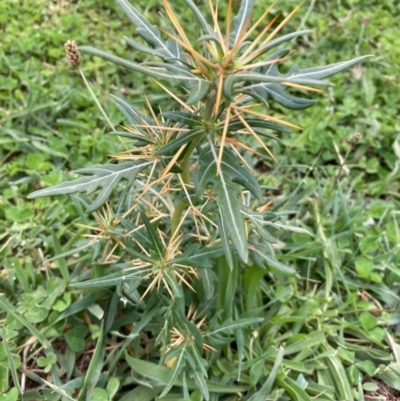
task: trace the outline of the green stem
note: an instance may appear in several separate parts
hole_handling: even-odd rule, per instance
[[[192,141],[184,157],[180,166],[182,170],[183,170],[181,174],[183,182],[186,186],[190,184],[190,158],[192,153],[202,138]],[[171,236],[174,237],[175,235],[181,220],[182,213],[186,209],[187,205],[183,200],[180,200],[172,215],[171,228]],[[216,98],[214,94],[207,99],[204,109],[203,119],[206,121],[210,120],[212,116],[212,112],[214,107]]]
[[[103,116],[112,130],[115,131],[115,127],[114,126],[105,112],[103,108],[99,102],[91,87],[86,78],[81,68],[79,68],[79,71],[87,88],[89,91],[93,99]]]
[[[180,166],[182,170],[183,170],[181,174],[183,182],[186,185],[190,184],[190,157],[193,151],[198,144],[199,140],[194,140],[189,146],[189,148],[186,153],[184,157]],[[181,199],[178,204],[174,211],[172,218],[172,226],[171,231],[172,237],[174,236],[178,228],[183,211],[187,208],[187,204]]]

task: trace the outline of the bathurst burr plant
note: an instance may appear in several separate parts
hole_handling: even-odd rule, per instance
[[[76,171],[84,177],[32,193],[31,198],[83,192],[90,195],[97,191],[97,197],[84,196],[88,212],[93,212],[97,226],[87,226],[87,237],[78,248],[93,254],[92,279],[76,281],[72,285],[78,288],[115,287],[127,305],[139,315],[133,358],[128,343],[121,343],[121,352],[126,349],[126,359],[132,370],[154,385],[150,364],[137,359],[150,342],[155,351],[147,357],[153,361],[166,364],[164,379],[157,378],[163,394],[180,387],[185,397],[190,389],[197,388],[206,400],[210,393],[256,391],[248,382],[246,362],[252,357],[249,348],[255,331],[262,330],[265,320],[262,295],[258,282],[263,275],[280,275],[295,277],[296,271],[278,259],[275,236],[283,226],[280,210],[271,207],[271,198],[260,186],[257,175],[250,164],[248,154],[275,159],[267,144],[281,135],[287,135],[300,128],[282,117],[274,116],[268,106],[275,101],[287,109],[300,110],[312,106],[316,102],[308,97],[307,92],[319,92],[330,83],[324,79],[360,62],[364,57],[329,65],[303,69],[293,66],[284,73],[280,73],[280,64],[290,62],[291,50],[281,46],[311,32],[305,30],[279,35],[282,29],[297,11],[299,6],[283,18],[276,14],[271,4],[259,18],[253,18],[253,0],[242,0],[235,17],[231,18],[235,6],[228,0],[224,29],[220,27],[217,6],[209,0],[208,20],[192,0],[182,0],[199,26],[202,35],[193,41],[185,30],[171,4],[164,0],[164,16],[159,27],[154,26],[128,0],[116,0],[136,28],[136,39],[125,38],[137,61],[142,52],[148,61],[139,64],[91,47],[79,47],[81,52],[104,59],[143,74],[143,79],[153,78],[171,98],[171,108],[161,111],[150,106],[151,94],[146,94],[145,108],[132,106],[127,99],[113,97],[127,124],[110,132],[120,137],[124,148],[109,164],[86,167]],[[224,377],[223,384],[210,381],[210,376],[218,377],[215,369],[218,358],[239,365],[239,377]],[[276,361],[270,368],[283,389],[287,373]],[[270,356],[277,361],[283,356],[274,348]]]

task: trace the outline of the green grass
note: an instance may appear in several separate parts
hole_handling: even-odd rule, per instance
[[[375,54],[373,59],[334,79],[336,86],[320,97],[316,107],[289,115],[291,121],[305,128],[300,133],[281,137],[282,143],[269,143],[279,162],[278,166],[267,160],[260,167],[264,184],[275,187],[272,207],[286,215],[287,224],[299,226],[297,232],[280,232],[281,249],[277,250],[278,258],[296,268],[300,278],[296,280],[274,274],[263,275],[254,268],[243,276],[240,296],[250,315],[255,308],[265,308],[265,323],[250,345],[243,346],[246,362],[242,367],[232,362],[240,347],[241,330],[224,332],[235,339],[237,349],[227,349],[224,358],[214,361],[210,380],[249,388],[258,383],[256,400],[263,399],[263,394],[295,400],[319,395],[320,400],[366,399],[376,380],[383,381],[390,391],[400,390],[400,350],[396,340],[400,319],[398,287],[400,275],[400,233],[399,196],[400,168],[399,103],[400,37],[397,32],[400,9],[397,1],[317,1],[303,27],[316,29],[313,35],[298,44],[292,58],[303,67],[351,58],[356,54]],[[91,254],[77,253],[85,230],[75,223],[92,221],[79,197],[27,201],[26,196],[34,189],[59,183],[74,169],[107,160],[108,155],[120,149],[116,138],[107,136],[108,126],[76,71],[70,69],[64,57],[63,44],[68,38],[128,57],[134,57],[121,40],[123,35],[133,36],[131,26],[112,0],[88,0],[84,2],[26,2],[21,5],[9,0],[0,3],[0,27],[3,34],[0,49],[0,286],[0,335],[7,340],[0,344],[0,399],[16,400],[22,386],[25,400],[85,399],[90,393],[93,400],[152,400],[162,392],[162,384],[170,374],[165,368],[146,364],[135,357],[154,362],[153,332],[145,340],[138,335],[149,310],[121,301],[120,287],[88,290],[67,286],[85,275],[92,263],[97,277],[103,276],[105,267],[93,264]],[[115,93],[126,95],[130,102],[140,102],[143,89],[155,85],[104,61],[84,56],[83,69],[93,90],[115,126],[125,122],[108,95]],[[158,0],[136,3],[137,8],[150,10],[150,16],[156,21]],[[275,9],[288,12],[298,2],[279,1]],[[299,26],[310,2],[306,1],[291,25]],[[229,301],[228,289],[218,282],[222,304]],[[282,362],[288,377],[276,375],[274,362]],[[178,385],[166,399],[182,399]],[[315,382],[304,395],[304,377]],[[357,144],[349,141],[355,132],[362,134]],[[201,399],[195,388],[191,388],[191,400]],[[227,394],[228,389],[214,387],[214,394]],[[233,394],[213,399],[240,400]],[[165,104],[165,99],[156,95],[152,102]],[[158,324],[164,318],[151,311]],[[143,386],[133,387],[138,383],[149,383],[153,388]],[[280,114],[287,112],[277,107],[273,111]],[[190,19],[182,9],[182,20]]]

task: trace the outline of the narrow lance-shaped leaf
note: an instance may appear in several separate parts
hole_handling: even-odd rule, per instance
[[[131,185],[139,172],[154,162],[145,162],[141,160],[132,162],[126,162],[119,164],[95,165],[91,167],[78,170],[75,172],[82,174],[89,174],[92,176],[86,177],[82,177],[71,181],[67,181],[52,187],[33,192],[27,197],[30,199],[41,197],[49,196],[70,194],[78,192],[85,192],[89,194],[102,187],[102,190],[93,203],[88,207],[87,211],[91,212],[97,209],[107,201],[112,191],[122,179],[129,181],[127,185]]]
[[[288,33],[290,34],[283,35],[272,40],[266,45],[265,46],[268,50],[280,44],[288,41],[297,37],[306,35],[313,32],[312,30],[301,30],[303,31],[299,31]]]
[[[142,113],[127,102],[125,100],[118,97],[114,95],[111,95],[115,102],[116,102],[117,106],[121,112],[128,121],[129,125],[137,125],[135,124],[141,125],[143,124],[154,125],[153,121],[147,116]],[[148,133],[144,130],[140,130],[141,132]],[[138,129],[138,127],[135,128]]]
[[[306,99],[294,96],[287,92],[288,87],[280,83],[266,82],[257,82],[244,87],[243,89],[252,93],[256,93],[261,98],[267,100],[271,98],[283,106],[290,109],[298,110],[307,108],[315,104],[315,100]],[[266,76],[283,77],[278,68],[278,63],[272,63],[274,64],[267,65],[259,69],[260,73]],[[282,57],[286,56],[289,52],[289,49],[280,49],[268,57],[265,61],[271,61],[278,60]]]
[[[179,77],[180,82],[191,91],[189,99],[186,102],[187,106],[196,103],[200,100],[206,95],[208,91],[210,86],[209,82],[191,73],[190,70],[192,67],[183,63],[179,66],[175,64],[169,64],[157,62],[151,62],[147,63],[143,63],[143,65],[157,68],[161,69],[165,69],[169,71],[173,74],[173,77]]]
[[[242,0],[240,8],[238,14],[234,17],[233,22],[233,28],[232,32],[230,36],[231,45],[234,45],[240,39],[239,36],[241,33],[244,34],[242,31],[244,27],[246,22],[251,15],[253,8],[253,0]]]
[[[277,131],[288,133],[292,133],[292,130],[286,126],[283,125],[278,123],[264,120],[260,118],[247,118],[246,121],[252,128],[258,127],[259,128],[264,128],[272,130]],[[246,128],[242,122],[240,121],[235,121],[230,123],[228,127],[229,131],[235,131]]]
[[[259,245],[253,245],[253,246],[258,257],[262,259],[266,264],[269,268],[278,273],[286,275],[292,275],[296,274],[296,270],[289,266],[283,264],[276,260],[275,255],[271,252],[269,252],[267,248]]]
[[[297,383],[293,380],[291,378],[287,377],[282,373],[277,376],[277,381],[280,387],[282,387],[292,400],[297,401],[312,401],[312,399],[302,387]]]
[[[153,56],[157,56],[163,59],[164,59],[164,54],[155,50],[155,49],[145,46],[137,42],[130,38],[124,36],[123,38],[127,44],[133,48],[134,49],[146,54],[149,54]]]
[[[174,54],[175,54],[175,59],[165,59],[166,63],[167,62],[175,63],[177,60],[179,64],[184,64],[185,60],[183,56],[183,50],[180,44],[171,38],[173,37],[168,36],[168,37],[165,42],[165,43],[170,51]],[[176,37],[176,33],[173,29],[168,21],[165,17],[165,16],[161,14],[160,17],[164,24],[166,31],[171,35]]]
[[[202,79],[186,70],[175,65],[167,64],[163,65],[164,68],[159,68],[150,65],[144,66],[127,60],[111,54],[89,46],[78,47],[82,52],[103,58],[114,63],[135,71],[142,73],[147,76],[162,80],[166,80],[173,86],[179,83],[184,85],[190,89],[191,95],[186,104],[190,105],[196,103],[205,96],[209,89],[210,85],[206,80]]]
[[[195,371],[193,374],[196,385],[197,383],[197,388],[199,389],[202,395],[206,401],[209,401],[210,397],[209,394],[209,390],[205,379],[203,375],[199,371]]]
[[[159,29],[155,26],[150,24],[148,20],[144,16],[139,13],[137,9],[133,6],[126,0],[116,0],[117,2],[124,11],[133,24],[137,27],[137,32],[150,44],[161,54],[169,58],[175,58],[179,55],[173,53],[164,42],[160,37]]]
[[[258,234],[266,241],[270,243],[275,243],[277,242],[275,238],[263,227],[264,223],[263,218],[262,220],[262,215],[257,213],[250,213],[246,211],[242,211],[242,213],[252,221]]]
[[[145,226],[148,235],[153,247],[158,253],[160,257],[164,257],[164,247],[162,242],[157,232],[146,215],[143,211],[140,211],[141,218]]]
[[[335,63],[329,65],[317,67],[310,68],[301,70],[296,66],[291,68],[287,74],[284,76],[289,79],[291,83],[293,79],[299,80],[306,80],[310,79],[314,80],[318,80],[329,77],[338,73],[346,69],[351,67],[356,64],[371,56],[372,55],[364,55],[347,61]]]
[[[176,276],[167,269],[166,268],[163,272],[163,279],[176,298],[182,298],[183,293],[181,284],[177,280]]]
[[[190,127],[197,126],[201,125],[201,121],[199,117],[198,116],[191,113],[179,111],[171,111],[173,112],[168,112],[160,113],[160,116],[170,120],[170,121],[174,122],[178,122],[189,126]]]
[[[173,369],[170,381],[167,386],[163,389],[163,391],[160,396],[160,398],[164,397],[170,390],[174,385],[176,380],[186,365],[185,356],[186,352],[186,346],[184,345],[181,349],[179,355],[177,356],[175,361],[173,365]]]
[[[213,193],[217,194],[218,198],[217,202],[221,212],[222,224],[225,226],[240,257],[245,262],[247,262],[248,254],[246,234],[244,227],[244,221],[243,216],[240,212],[241,207],[240,196],[240,190],[237,185],[230,182],[228,177],[224,177],[224,174],[221,169],[219,176],[219,181],[213,185],[212,190]]]
[[[200,268],[209,268],[213,266],[212,262],[224,253],[223,247],[219,246],[211,246],[199,248],[198,244],[192,244],[184,253],[173,260],[174,263],[185,264]]]
[[[281,368],[283,357],[283,351],[284,351],[282,347],[280,347],[277,353],[274,364],[269,375],[267,379],[263,384],[259,391],[253,395],[250,399],[250,401],[262,401],[266,400],[270,396],[274,382],[278,373]]]
[[[273,40],[272,40],[267,44],[257,49],[253,54],[248,57],[250,59],[261,56],[261,55],[274,47],[279,45],[280,44],[290,40],[313,32],[310,30],[302,30],[304,31],[299,31],[290,33],[279,37]]]
[[[185,70],[182,68],[178,70],[177,65],[174,71],[167,70],[167,66],[170,70],[172,65],[165,64],[164,68],[154,67],[155,62],[151,64],[154,66],[141,65],[89,46],[81,46],[79,48],[82,52],[105,59],[114,63],[144,74],[158,79],[168,80],[173,85],[183,81],[185,83],[189,82],[197,84],[203,81],[205,85],[209,83]]]
[[[306,99],[298,97],[292,95],[287,92],[287,88],[282,85],[278,84],[260,84],[258,87],[255,85],[249,87],[253,89],[260,94],[260,96],[267,98],[269,97],[286,108],[294,110],[301,110],[310,107],[316,103],[316,101],[311,99]]]
[[[234,264],[231,247],[229,243],[228,232],[226,225],[224,224],[224,220],[222,215],[222,211],[219,208],[219,213],[218,215],[217,222],[219,229],[219,233],[221,241],[222,247],[226,260],[227,264],[232,272],[234,268]]]
[[[200,11],[192,0],[183,0],[186,5],[190,8],[204,31],[216,38],[215,32],[213,30],[210,26],[206,21],[201,11]]]
[[[203,135],[203,131],[201,130],[194,130],[192,131],[183,133],[177,138],[169,142],[165,145],[158,149],[154,154],[157,155],[169,155],[173,152],[180,148],[182,146]]]
[[[198,273],[199,275],[200,280],[202,283],[205,296],[206,300],[208,301],[212,299],[212,298],[215,294],[215,282],[217,279],[217,277],[213,270],[209,269],[199,269]]]
[[[241,318],[234,320],[229,319],[221,324],[220,326],[213,330],[205,334],[204,337],[211,336],[221,332],[224,333],[230,333],[234,330],[245,328],[250,326],[256,324],[264,322],[265,319],[261,317],[251,317],[247,318]]]
[[[125,353],[125,359],[133,371],[147,378],[166,384],[170,383],[173,373],[172,369],[132,357],[127,353]],[[238,386],[219,383],[208,380],[206,382],[209,391],[215,393],[219,393],[232,394],[248,390],[249,387],[244,385]],[[191,389],[197,389],[198,387],[196,383],[193,379],[186,379],[187,386]],[[178,377],[175,382],[175,386],[182,386],[183,381]]]
[[[136,134],[132,134],[128,132],[122,131],[113,131],[108,133],[110,135],[116,135],[120,137],[124,137],[135,141],[143,142],[148,144],[152,144],[155,142],[142,135]]]
[[[250,191],[253,195],[259,199],[261,198],[261,190],[257,181],[251,171],[238,165],[237,158],[228,149],[224,149],[220,170],[234,182],[238,183]],[[196,177],[196,191],[198,195],[201,195],[204,191],[207,185],[217,181],[217,161],[214,157],[212,149],[208,148],[203,151],[199,157],[200,165]],[[214,150],[219,152],[219,147]]]
[[[228,80],[236,82],[237,81],[248,81],[257,83],[258,82],[264,82],[279,83],[286,82],[295,83],[303,85],[316,86],[333,86],[329,81],[323,81],[316,78],[312,78],[311,76],[307,76],[295,75],[289,77],[284,75],[276,76],[270,75],[266,75],[256,72],[251,71],[249,72],[240,72],[234,75],[230,75],[227,79]]]
[[[190,96],[188,100],[186,102],[187,105],[191,105],[196,103],[203,99],[206,94],[208,93],[210,86],[210,85],[207,81],[203,80],[200,80],[196,81],[192,81],[190,84]]]
[[[126,281],[131,280],[138,280],[139,274],[129,274],[121,272],[117,272],[119,273],[114,273],[103,277],[91,280],[78,282],[70,284],[71,287],[76,288],[82,288],[86,289],[91,288],[100,288],[117,286]]]
[[[332,86],[332,84],[328,81],[307,78],[295,77],[286,77],[279,75],[265,74],[253,71],[247,72],[240,72],[236,74],[228,76],[225,80],[223,86],[223,94],[228,99],[232,99],[234,89],[238,92],[244,91],[246,93],[253,88],[262,87],[267,84],[278,84],[282,85],[283,82],[293,83],[302,85],[315,86]],[[244,86],[235,86],[236,81],[252,83]]]

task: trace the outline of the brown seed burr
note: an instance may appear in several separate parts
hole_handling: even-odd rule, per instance
[[[74,40],[68,40],[64,45],[64,46],[66,50],[66,55],[68,60],[72,67],[77,67],[81,64],[82,58],[76,43]]]

